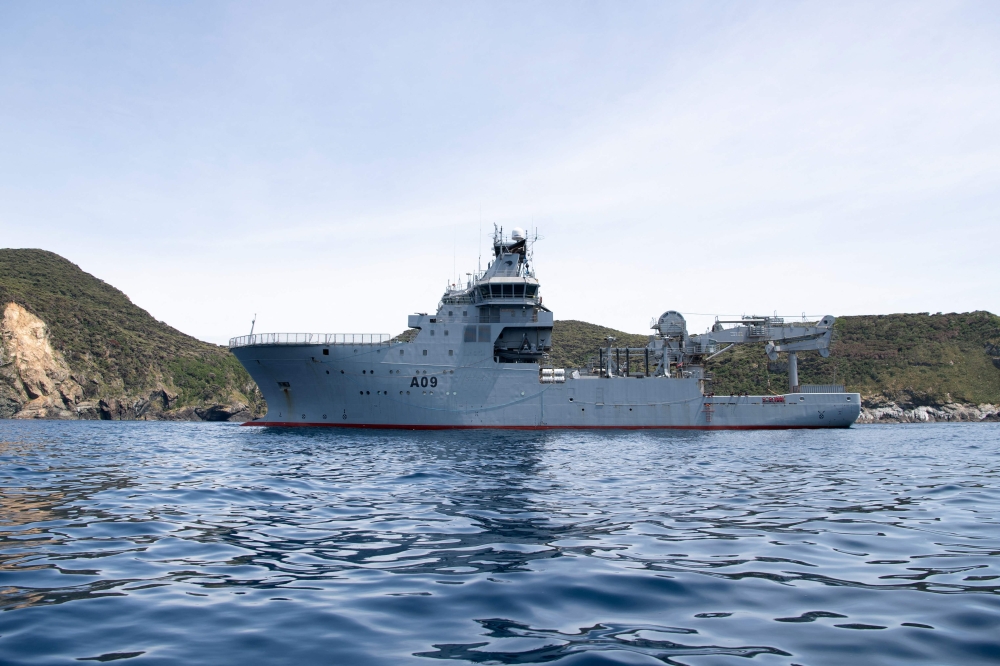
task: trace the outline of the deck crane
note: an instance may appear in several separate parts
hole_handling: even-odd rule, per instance
[[[703,363],[738,344],[766,342],[765,351],[771,361],[777,360],[779,353],[789,353],[789,390],[796,393],[799,387],[797,363],[797,352],[816,351],[823,357],[828,357],[835,318],[829,314],[817,322],[785,322],[783,318],[771,317],[745,316],[737,320],[716,320],[711,330],[703,334],[689,335],[682,315],[675,311],[666,311],[650,326],[658,333],[651,337],[648,347],[658,362],[655,376],[704,378]],[[727,328],[725,324],[736,324]]]

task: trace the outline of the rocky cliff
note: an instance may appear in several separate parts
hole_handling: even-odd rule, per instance
[[[159,322],[115,289],[57,255],[46,251],[0,249],[0,418],[227,420],[245,420],[265,412],[263,401],[253,381],[226,348],[202,342]]]

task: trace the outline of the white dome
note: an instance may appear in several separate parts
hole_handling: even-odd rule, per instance
[[[517,241],[522,241],[525,237],[525,231],[518,227],[514,227],[511,232],[511,236],[512,240]]]

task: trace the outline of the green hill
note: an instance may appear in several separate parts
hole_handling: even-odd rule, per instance
[[[837,318],[830,356],[825,359],[814,353],[801,353],[799,365],[800,382],[806,384],[845,384],[848,390],[860,392],[869,404],[892,401],[904,405],[938,405],[952,402],[1000,404],[1000,317],[985,311],[960,314],[907,314],[850,316]],[[708,362],[707,369],[715,376],[714,389],[719,394],[742,392],[756,393],[781,392],[787,390],[787,362],[769,363],[762,344],[737,346]],[[583,322],[569,320],[554,322],[552,364],[564,367],[582,367],[609,335],[616,336],[618,346],[645,346],[648,336],[627,333]]]
[[[586,366],[590,358],[597,355],[599,347],[606,346],[605,337],[612,336],[616,338],[615,345],[621,347],[644,347],[648,342],[648,335],[627,333],[606,327],[575,320],[558,320],[554,322],[552,337],[552,348],[549,361],[554,367],[577,368]]]
[[[214,420],[245,418],[261,412],[263,405],[254,382],[226,348],[199,341],[153,318],[149,313],[132,303],[126,295],[53,252],[30,249],[0,249],[0,314],[3,318],[2,362],[0,366],[0,417],[10,415],[73,418],[174,418]],[[32,341],[46,335],[52,353]]]

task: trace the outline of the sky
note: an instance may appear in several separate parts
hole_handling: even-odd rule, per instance
[[[641,334],[666,309],[686,312],[691,331],[700,332],[718,315],[771,314],[802,316],[1000,310],[1000,2],[928,2],[474,2],[20,2],[0,0],[0,246],[50,249],[121,290],[153,316],[195,337],[218,343],[249,332],[255,314],[257,332],[401,332],[408,313],[433,311],[447,283],[487,262],[493,225],[536,229],[535,266],[546,304],[558,319],[579,319]]]

